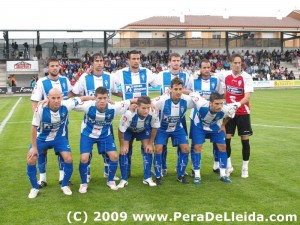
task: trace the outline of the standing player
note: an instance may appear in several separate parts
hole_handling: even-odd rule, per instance
[[[231,183],[231,181],[226,175],[226,169],[227,159],[225,139],[225,124],[229,119],[225,119],[222,125],[222,119],[226,117],[233,117],[236,109],[235,105],[230,106],[226,105],[223,105],[223,96],[216,92],[210,94],[209,102],[203,98],[202,98],[197,101],[192,120],[190,134],[192,141],[194,145],[194,156],[192,160],[194,172],[194,184],[200,184],[201,182],[200,168],[201,164],[201,154],[202,146],[205,141],[205,138],[209,138],[211,142],[215,143],[218,149],[218,156],[220,164],[220,180],[227,183]]]
[[[226,103],[235,103],[239,107],[234,118],[230,119],[226,126],[226,148],[228,157],[227,170],[227,175],[231,175],[230,174],[233,170],[230,155],[231,157],[231,138],[235,133],[236,126],[238,130],[238,134],[241,138],[242,146],[242,152],[243,160],[241,178],[248,178],[248,166],[250,155],[250,150],[249,137],[253,134],[251,126],[250,117],[250,95],[254,90],[252,77],[247,73],[242,70],[242,56],[238,54],[233,54],[230,59],[230,63],[232,74],[227,76],[225,79],[226,93]]]
[[[118,93],[117,87],[115,83],[114,77],[107,73],[103,71],[104,65],[104,58],[102,54],[98,53],[97,53],[92,56],[91,61],[92,59],[92,65],[93,69],[91,74],[86,74],[81,76],[77,83],[75,85],[72,91],[75,95],[95,96],[95,92],[96,88],[101,87],[107,88],[109,97],[110,99],[111,95],[115,95],[121,97],[120,93]],[[107,178],[108,176],[108,164],[109,159],[108,155],[104,152],[102,156],[103,156],[104,162],[104,177]],[[89,162],[88,163],[89,167],[88,180],[89,182],[91,178],[90,173],[90,162],[92,157],[92,153],[91,153]],[[115,176],[114,180],[119,180],[119,178]]]
[[[116,115],[124,113],[130,105],[134,100],[128,100],[121,102],[117,103],[113,105],[108,102],[108,90],[103,87],[98,87],[95,92],[96,97],[96,101],[89,101],[77,106],[75,110],[80,111],[84,111],[86,115],[82,123],[81,131],[80,146],[80,161],[79,170],[82,182],[81,183],[79,190],[80,193],[86,193],[88,185],[87,184],[88,162],[90,153],[92,152],[93,146],[96,142],[98,151],[98,154],[107,153],[110,159],[108,163],[108,180],[107,185],[113,190],[117,190],[118,188],[115,183],[114,178],[117,169],[118,163],[118,156],[113,136],[110,127]]]
[[[158,97],[154,100],[152,102],[162,113],[160,120],[161,120],[160,128],[158,130],[155,141],[155,161],[154,165],[155,169],[156,181],[157,185],[161,185],[162,181],[161,167],[162,165],[162,157],[163,145],[166,145],[168,138],[171,137],[173,146],[180,146],[179,158],[177,168],[177,174],[178,176],[177,181],[185,184],[189,183],[185,176],[185,171],[188,161],[189,148],[187,134],[185,130],[182,125],[182,118],[185,116],[187,109],[195,107],[195,104],[190,96],[182,94],[183,88],[183,82],[180,78],[176,77],[171,81],[171,85],[170,94],[166,94],[162,96]]]
[[[46,77],[40,78],[37,82],[34,88],[31,96],[32,106],[33,112],[37,106],[39,101],[46,99],[51,89],[54,88],[61,90],[63,97],[63,99],[67,99],[69,94],[72,90],[72,86],[67,78],[59,75],[60,64],[58,59],[54,57],[50,57],[47,62],[47,66],[49,75]],[[40,174],[40,178],[39,183],[40,187],[43,187],[47,185],[46,174],[47,155],[47,151],[43,151],[39,156],[38,161],[38,166]],[[63,179],[64,175],[63,166],[63,160],[58,151],[55,153],[58,155],[59,175],[59,184]],[[65,136],[68,137],[68,135]]]
[[[213,92],[217,92],[222,95],[224,94],[224,90],[223,89],[220,81],[217,77],[211,76],[211,66],[210,62],[206,59],[205,59],[201,61],[200,66],[200,74],[197,79],[191,79],[188,85],[188,89],[192,91],[193,92],[199,93],[201,97],[206,99],[208,100],[210,96]],[[218,149],[215,143],[213,143],[213,149],[214,161],[213,170],[215,173],[219,173],[219,166]],[[191,156],[192,162],[197,158],[199,158],[199,153],[195,153],[193,143],[191,145]],[[196,109],[192,109],[190,114],[191,124],[193,123],[193,118],[194,110]],[[192,175],[194,174],[192,171]]]
[[[134,50],[128,53],[128,61],[129,67],[122,69],[117,71],[115,75],[117,85],[121,85],[123,96],[123,100],[137,98],[141,96],[148,96],[148,86],[150,85],[156,88],[157,84],[156,75],[151,72],[150,70],[140,66],[140,52]],[[129,144],[128,159],[128,175],[130,176],[131,172],[131,168],[132,146],[132,140]]]
[[[35,198],[39,191],[39,187],[37,179],[36,161],[43,151],[47,151],[49,149],[54,148],[54,151],[60,154],[64,161],[64,169],[63,167],[64,176],[62,180],[61,189],[65,195],[71,195],[72,192],[68,186],[68,182],[72,174],[73,170],[72,154],[66,134],[66,130],[68,123],[68,119],[69,111],[73,109],[81,100],[77,98],[62,101],[62,93],[58,88],[54,88],[49,91],[48,95],[49,103],[44,107],[41,105],[35,109],[32,122],[31,135],[31,140],[32,146],[27,155],[27,172],[32,188],[28,196],[30,198]]]
[[[181,69],[181,56],[177,53],[171,53],[169,56],[169,70],[165,71],[161,71],[157,76],[158,80],[158,85],[161,85],[161,95],[165,94],[164,93],[168,92],[171,86],[171,80],[175,78],[175,77],[179,77],[183,82],[183,89],[187,89],[188,83],[190,82],[191,78],[186,72],[182,72]],[[162,172],[163,176],[167,176],[167,145],[163,145],[162,160]],[[186,121],[185,117],[184,116],[181,121],[183,126],[187,134]],[[182,94],[188,94],[187,90],[183,90]],[[180,152],[180,148],[178,146],[178,153]]]
[[[144,169],[144,178],[143,183],[152,186],[156,186],[156,183],[152,181],[151,174],[152,159],[153,149],[153,145],[155,137],[156,137],[157,129],[160,125],[158,117],[155,112],[151,110],[151,99],[147,96],[142,96],[137,99],[137,108],[134,113],[130,110],[127,110],[123,115],[120,121],[119,130],[120,152],[120,166],[122,177],[122,179],[118,185],[118,188],[123,188],[128,185],[127,176],[127,166],[129,143],[132,140],[136,138],[137,141],[141,141],[143,146],[142,150]]]

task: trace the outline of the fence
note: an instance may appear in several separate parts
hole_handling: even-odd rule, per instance
[[[105,52],[104,46],[105,46],[103,38],[88,38],[86,39],[80,38],[74,39],[40,39],[40,44],[43,49],[48,49],[44,53],[46,57],[51,56],[56,47],[58,53],[63,52],[63,44],[66,43],[68,53],[74,52],[73,46],[77,45],[79,52],[79,56],[87,51],[92,52],[98,52],[100,51]],[[134,49],[141,50],[145,53],[148,53],[154,50],[166,50],[168,42],[166,38],[113,38],[107,41],[107,49],[115,52],[121,50]],[[222,38],[179,38],[175,39],[169,39],[169,44],[170,50],[174,49],[178,50],[197,49],[226,49],[226,39]],[[228,46],[230,50],[237,49],[256,49],[281,48],[281,39],[277,38],[254,38],[250,39],[238,38],[228,38]],[[35,52],[35,48],[37,41],[36,39],[14,39],[9,41],[11,43],[16,42],[19,44],[19,51],[22,50],[23,43],[28,42],[30,52]],[[5,49],[5,42],[2,38],[0,41],[0,58],[4,59],[11,58],[11,54],[13,50],[10,43],[9,55],[8,54]],[[288,41],[283,43],[286,48]],[[300,46],[297,46],[293,48],[299,48]]]

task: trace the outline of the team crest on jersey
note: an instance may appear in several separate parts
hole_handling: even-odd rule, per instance
[[[212,83],[212,88],[215,89],[215,83]]]
[[[123,119],[123,123],[125,123],[128,119],[124,114]]]
[[[109,120],[111,118],[111,114],[108,114],[107,117]]]
[[[182,114],[184,111],[184,107],[182,106],[180,108]]]
[[[238,86],[241,86],[242,82],[240,79],[238,82]]]
[[[142,75],[141,77],[142,81],[145,81],[145,75]]]
[[[64,89],[66,88],[66,84],[64,82],[62,85]]]
[[[108,81],[106,80],[104,82],[106,87],[108,85]]]
[[[63,118],[64,117],[66,116],[66,113],[63,113],[61,114]]]

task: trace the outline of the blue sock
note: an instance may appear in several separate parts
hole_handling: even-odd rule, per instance
[[[62,181],[62,187],[67,186],[68,186],[68,183],[72,175],[73,171],[73,162],[69,163],[64,162],[64,177]]]
[[[129,174],[131,171],[131,166],[132,152],[133,154],[132,150],[133,150],[132,146],[130,148],[129,146],[127,157],[128,157],[128,161],[127,170]]]
[[[151,173],[152,161],[153,159],[152,154],[146,153],[143,151],[142,155],[143,157],[144,173],[144,180],[147,179],[151,177]]]
[[[226,169],[227,165],[227,153],[225,152],[218,151],[218,155],[219,159],[220,168],[222,168]]]
[[[179,155],[179,164],[177,170],[178,177],[184,176],[185,174],[186,167],[188,162],[188,157],[189,153],[180,152]]]
[[[58,156],[57,154],[58,160],[58,162],[59,170],[63,170],[64,166],[64,162],[63,157],[61,157],[60,153]]]
[[[193,170],[195,170],[195,165],[197,165],[197,162],[193,163],[195,162],[193,161],[196,160],[196,157],[194,160],[194,156],[195,158],[194,153],[195,154],[194,148],[194,144],[192,142],[190,150],[191,154],[192,169]]]
[[[27,174],[31,184],[32,188],[39,189],[39,187],[37,181],[37,172],[36,165],[31,165],[27,164]]]
[[[176,166],[178,172],[180,165],[180,153],[181,151],[179,146],[177,146],[177,165]]]
[[[217,145],[215,144],[217,143],[213,143],[213,149],[214,161],[217,162],[219,161],[218,151],[219,152]]]
[[[45,154],[43,153],[39,155],[38,160],[38,164],[39,172],[42,173],[46,173],[47,157],[47,153]]]
[[[102,153],[102,155],[104,162],[104,170],[105,174],[108,174],[109,173],[108,164],[109,166],[109,161],[110,161],[109,157],[107,153]]]
[[[128,162],[128,158],[127,154],[125,155],[121,155],[120,153],[119,157],[120,167],[121,174],[121,178],[124,180],[127,180],[127,174]]]
[[[118,165],[118,161],[114,161],[110,160],[109,164],[109,168],[108,181],[114,181],[114,177],[116,173]]]
[[[159,154],[155,153],[154,156],[154,162],[155,174],[157,178],[160,177],[161,177],[162,160],[162,154]]]
[[[90,152],[89,158],[87,163],[88,165],[88,169],[87,174],[90,175],[90,165],[92,158],[92,152]]]
[[[191,152],[191,161],[192,159],[193,170],[199,170],[201,166],[201,160],[202,156],[201,152],[194,152],[194,150],[192,154]]]
[[[79,167],[79,171],[82,183],[83,184],[87,184],[87,180],[88,168],[88,163],[84,163],[80,162]]]
[[[163,145],[162,158],[162,169],[166,170],[167,168],[167,145]]]

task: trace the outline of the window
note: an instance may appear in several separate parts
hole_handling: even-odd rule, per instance
[[[214,32],[213,31],[212,36],[213,39],[217,39],[221,38],[221,32]]]
[[[192,38],[201,38],[202,32],[200,31],[201,32],[197,31],[193,31],[192,34]]]

